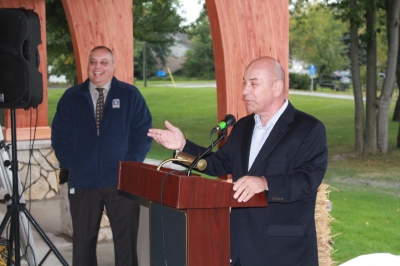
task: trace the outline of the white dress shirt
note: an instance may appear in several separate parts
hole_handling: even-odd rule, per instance
[[[254,161],[258,154],[273,128],[277,121],[288,105],[288,100],[286,99],[284,104],[282,106],[273,116],[267,123],[263,128],[261,120],[259,113],[254,115],[255,122],[255,126],[253,132],[251,144],[249,160],[248,169],[249,170],[254,162]]]
[[[90,81],[89,88],[92,99],[94,107],[94,115],[96,112],[96,107],[97,101],[99,94],[100,93],[96,90],[97,86],[96,86],[91,82]],[[104,97],[104,101],[106,101],[106,98],[109,90],[111,86],[111,80],[110,82],[101,87],[102,88],[104,88],[103,93]]]

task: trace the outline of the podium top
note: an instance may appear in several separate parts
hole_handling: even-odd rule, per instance
[[[186,172],[178,171],[167,168],[162,168],[158,172],[155,166],[137,162],[120,162],[118,189],[121,191],[148,199],[152,201],[161,202],[161,191],[163,195],[162,203],[168,206],[178,209],[205,208],[249,207],[267,207],[267,200],[262,192],[255,195],[247,202],[239,202],[233,198],[233,184],[226,181],[217,179],[215,180],[198,176],[186,176]]]

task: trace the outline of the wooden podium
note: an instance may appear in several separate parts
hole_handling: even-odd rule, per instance
[[[167,168],[161,168],[159,172],[155,166],[136,162],[120,162],[119,181],[118,188],[125,196],[134,195],[150,200],[150,249],[151,265],[164,265],[165,259],[171,265],[203,266],[208,265],[230,265],[230,225],[229,221],[230,207],[267,207],[267,201],[263,193],[256,194],[249,202],[239,203],[233,196],[232,184],[223,180],[216,180],[195,176],[186,176],[186,172],[180,172]]]

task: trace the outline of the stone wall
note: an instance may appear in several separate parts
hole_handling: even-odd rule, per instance
[[[27,141],[22,141],[17,143],[17,155],[19,176],[24,192],[24,196],[25,200],[39,200],[48,199],[59,196],[59,186],[58,182],[59,168],[59,164],[55,155],[54,151],[51,147],[50,140],[38,140],[33,143],[33,149],[30,149],[32,145]]]

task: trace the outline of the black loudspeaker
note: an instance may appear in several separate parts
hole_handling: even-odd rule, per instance
[[[0,11],[0,108],[11,108],[9,109],[37,107],[43,101],[43,86],[42,75],[38,70],[40,59],[39,53],[37,48],[41,41],[39,16],[34,11],[21,8],[17,9],[9,8],[1,8]]]
[[[182,266],[187,266],[187,217],[185,212],[168,207],[155,202],[150,202],[150,254],[151,266],[167,265]]]

